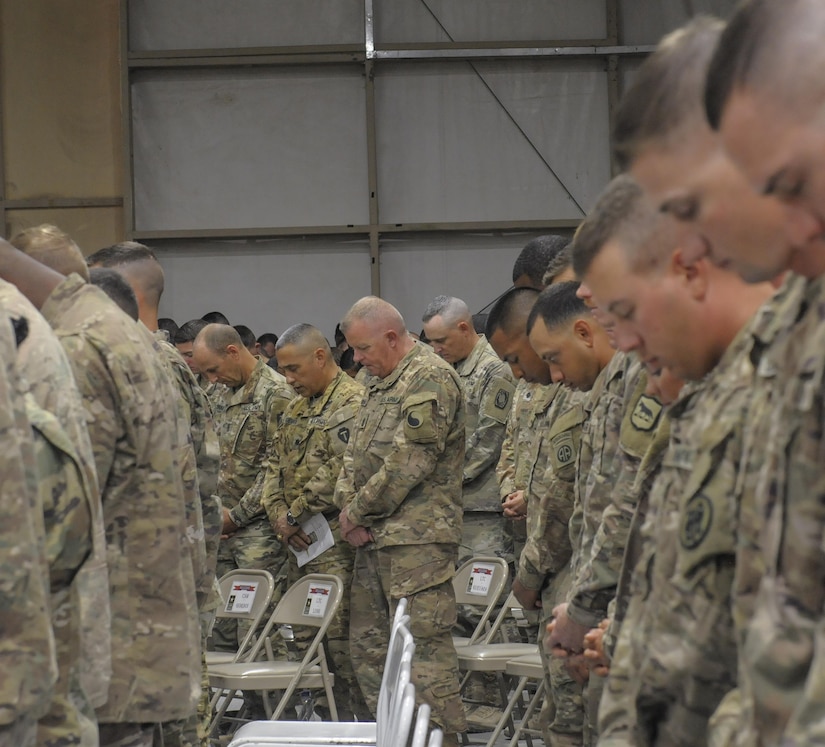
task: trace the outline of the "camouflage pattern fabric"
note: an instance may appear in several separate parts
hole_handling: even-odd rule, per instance
[[[155,349],[148,346],[133,320],[126,316],[97,288],[87,285],[78,275],[71,275],[53,290],[41,311],[55,330],[68,355],[83,400],[101,489],[107,542],[112,625],[112,652],[113,674],[108,701],[97,713],[100,723],[147,723],[187,717],[194,712],[199,692],[199,632],[191,561],[181,540],[186,531],[176,429],[171,416],[176,395],[157,360]]]
[[[807,745],[825,743],[825,707],[823,667],[825,588],[825,558],[823,496],[822,422],[825,415],[825,358],[822,353],[825,330],[822,315],[825,277],[807,281],[790,275],[772,303],[773,314],[754,335],[756,349],[763,351],[757,365],[755,391],[748,411],[734,596],[734,620],[741,637],[739,682],[743,721],[739,730],[741,742],[767,745]]]
[[[350,520],[369,529],[375,542],[357,550],[351,605],[351,648],[356,674],[367,702],[374,709],[387,646],[389,625],[395,604],[404,596],[409,598],[412,632],[418,642],[412,671],[419,698],[431,706],[434,720],[448,733],[465,732],[466,726],[459,690],[457,660],[450,633],[455,621],[455,599],[451,584],[461,533],[461,476],[464,459],[465,419],[463,398],[457,373],[428,347],[417,343],[386,378],[370,377],[358,418],[344,456],[344,464],[335,489],[335,504],[347,508]]]
[[[49,574],[46,559],[44,522],[37,491],[37,477],[32,436],[23,401],[25,383],[21,384],[13,366],[16,354],[16,345],[9,316],[3,311],[0,316],[0,436],[3,445],[0,451],[0,503],[4,518],[0,542],[3,571],[0,577],[0,665],[3,676],[0,680],[0,743],[30,747],[36,744],[36,723],[48,710],[57,676],[55,645],[49,613]]]
[[[40,408],[30,393],[25,398],[27,416],[33,428],[39,495],[45,523],[47,557],[50,575],[50,602],[52,626],[54,632],[59,677],[49,711],[38,723],[38,743],[50,747],[66,747],[77,745],[96,747],[98,740],[94,709],[77,681],[80,647],[80,621],[74,582],[79,571],[92,552],[91,521],[92,488],[87,481],[84,469],[73,445],[56,417]]]
[[[293,400],[285,410],[273,453],[268,460],[262,502],[271,521],[286,517],[288,510],[301,524],[317,513],[324,515],[333,533],[335,545],[299,569],[295,554],[289,552],[287,583],[291,585],[308,573],[325,573],[337,575],[348,591],[351,583],[356,550],[340,536],[339,511],[333,500],[336,481],[343,462],[343,456],[352,433],[364,388],[340,370],[323,393],[311,399],[300,397]],[[326,635],[325,643],[335,677],[334,695],[341,720],[370,720],[370,716],[353,669],[349,643],[350,598],[348,592],[343,597]],[[294,632],[297,649],[304,651],[314,635],[314,630],[297,628]]]
[[[259,358],[247,382],[235,389],[225,388],[212,399],[215,404],[221,455],[218,490],[223,507],[229,510],[230,517],[239,529],[229,537],[221,540],[218,552],[217,572],[219,577],[236,568],[255,568],[269,571],[277,582],[272,604],[280,598],[286,580],[287,566],[286,548],[277,539],[261,502],[265,475],[267,453],[273,448],[283,413],[295,394],[284,378]],[[217,650],[236,650],[246,631],[247,622],[230,619],[218,620],[213,630],[213,644]]]
[[[80,634],[79,677],[82,688],[92,705],[102,705],[108,696],[108,688],[111,675],[111,620],[106,559],[106,542],[97,474],[82,401],[66,353],[46,320],[13,284],[0,280],[0,306],[13,316],[26,319],[29,334],[20,345],[13,364],[40,408],[56,416],[73,446],[84,472],[84,478],[90,487],[89,508],[91,512],[92,552],[75,579],[76,597],[80,618]]]

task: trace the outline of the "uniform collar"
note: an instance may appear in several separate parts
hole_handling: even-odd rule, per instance
[[[382,379],[377,377],[372,377],[368,384],[369,390],[383,390],[391,388],[398,380],[413,360],[424,353],[424,344],[418,341],[416,341],[411,350],[401,359],[392,372]]]
[[[480,335],[470,354],[464,359],[455,364],[455,370],[461,377],[466,377],[472,374],[481,361],[487,346],[487,341],[485,335]]]

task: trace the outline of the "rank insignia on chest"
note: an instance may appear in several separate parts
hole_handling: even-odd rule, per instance
[[[631,416],[631,423],[637,430],[648,431],[652,430],[657,424],[660,414],[663,408],[660,402],[653,398],[644,394],[639,400]]]
[[[509,401],[509,393],[504,389],[499,389],[495,397],[495,404],[496,408],[503,410],[505,409]]]
[[[342,442],[346,444],[349,442],[350,432],[347,427],[342,427],[338,429],[337,436]]]

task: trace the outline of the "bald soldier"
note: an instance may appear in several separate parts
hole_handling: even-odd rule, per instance
[[[222,503],[222,537],[218,551],[217,572],[219,577],[236,568],[256,568],[269,571],[277,581],[273,602],[279,598],[286,576],[286,551],[278,540],[261,503],[266,453],[272,448],[284,410],[295,395],[282,376],[267,366],[264,360],[251,354],[243,344],[236,330],[228,325],[210,323],[199,332],[193,346],[193,361],[209,382],[222,384],[225,388],[215,394],[221,457],[217,491]],[[213,640],[216,650],[235,651],[247,631],[237,620],[225,619],[217,622],[213,630]]]
[[[356,549],[342,538],[338,516],[340,511],[333,501],[335,485],[343,463],[343,455],[352,435],[364,388],[344,373],[335,362],[328,343],[320,330],[310,324],[297,324],[286,330],[276,344],[278,362],[287,382],[300,395],[286,407],[272,453],[267,460],[267,471],[262,496],[262,503],[277,534],[292,551],[288,553],[289,564],[287,580],[290,585],[309,573],[327,573],[339,576],[348,591],[351,583]],[[326,634],[326,646],[332,660],[335,701],[341,720],[370,720],[370,715],[354,674],[349,644],[350,599],[346,593]],[[299,561],[297,553],[310,549],[312,528],[306,524],[311,521],[326,523],[330,527],[335,544],[313,559]],[[308,632],[295,629],[296,643],[301,649],[308,644]]]
[[[185,532],[184,499],[176,428],[168,414],[174,411],[175,394],[164,370],[155,364],[155,353],[128,318],[99,290],[84,283],[88,268],[72,239],[52,226],[25,230],[14,243],[43,262],[75,271],[67,278],[6,244],[0,244],[0,265],[3,277],[16,284],[52,325],[66,351],[83,399],[101,491],[108,552],[110,601],[112,612],[112,679],[106,704],[97,709],[100,743],[106,745],[151,745],[155,723],[191,716],[198,696],[200,652],[192,564],[182,539]]]
[[[371,296],[357,301],[340,323],[357,361],[368,371],[367,388],[344,458],[344,464],[336,486],[335,503],[341,507],[340,524],[344,537],[357,548],[351,598],[351,650],[357,678],[369,706],[375,712],[392,617],[398,601],[406,596],[416,648],[412,674],[419,700],[430,704],[434,720],[445,732],[447,744],[458,745],[457,735],[467,729],[459,690],[458,663],[450,634],[457,617],[452,583],[461,533],[461,477],[464,458],[465,417],[459,377],[453,368],[426,346],[411,339],[401,316],[391,304]]]

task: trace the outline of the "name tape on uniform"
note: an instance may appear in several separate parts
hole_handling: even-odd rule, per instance
[[[315,583],[310,586],[306,600],[303,615],[314,617],[324,617],[332,587],[330,584]]]
[[[493,565],[479,563],[473,565],[470,577],[468,584],[467,593],[473,595],[486,596],[489,592],[493,577],[495,568]]]
[[[238,614],[250,612],[259,586],[259,581],[239,581],[233,582],[229,597],[226,604],[225,611]]]

